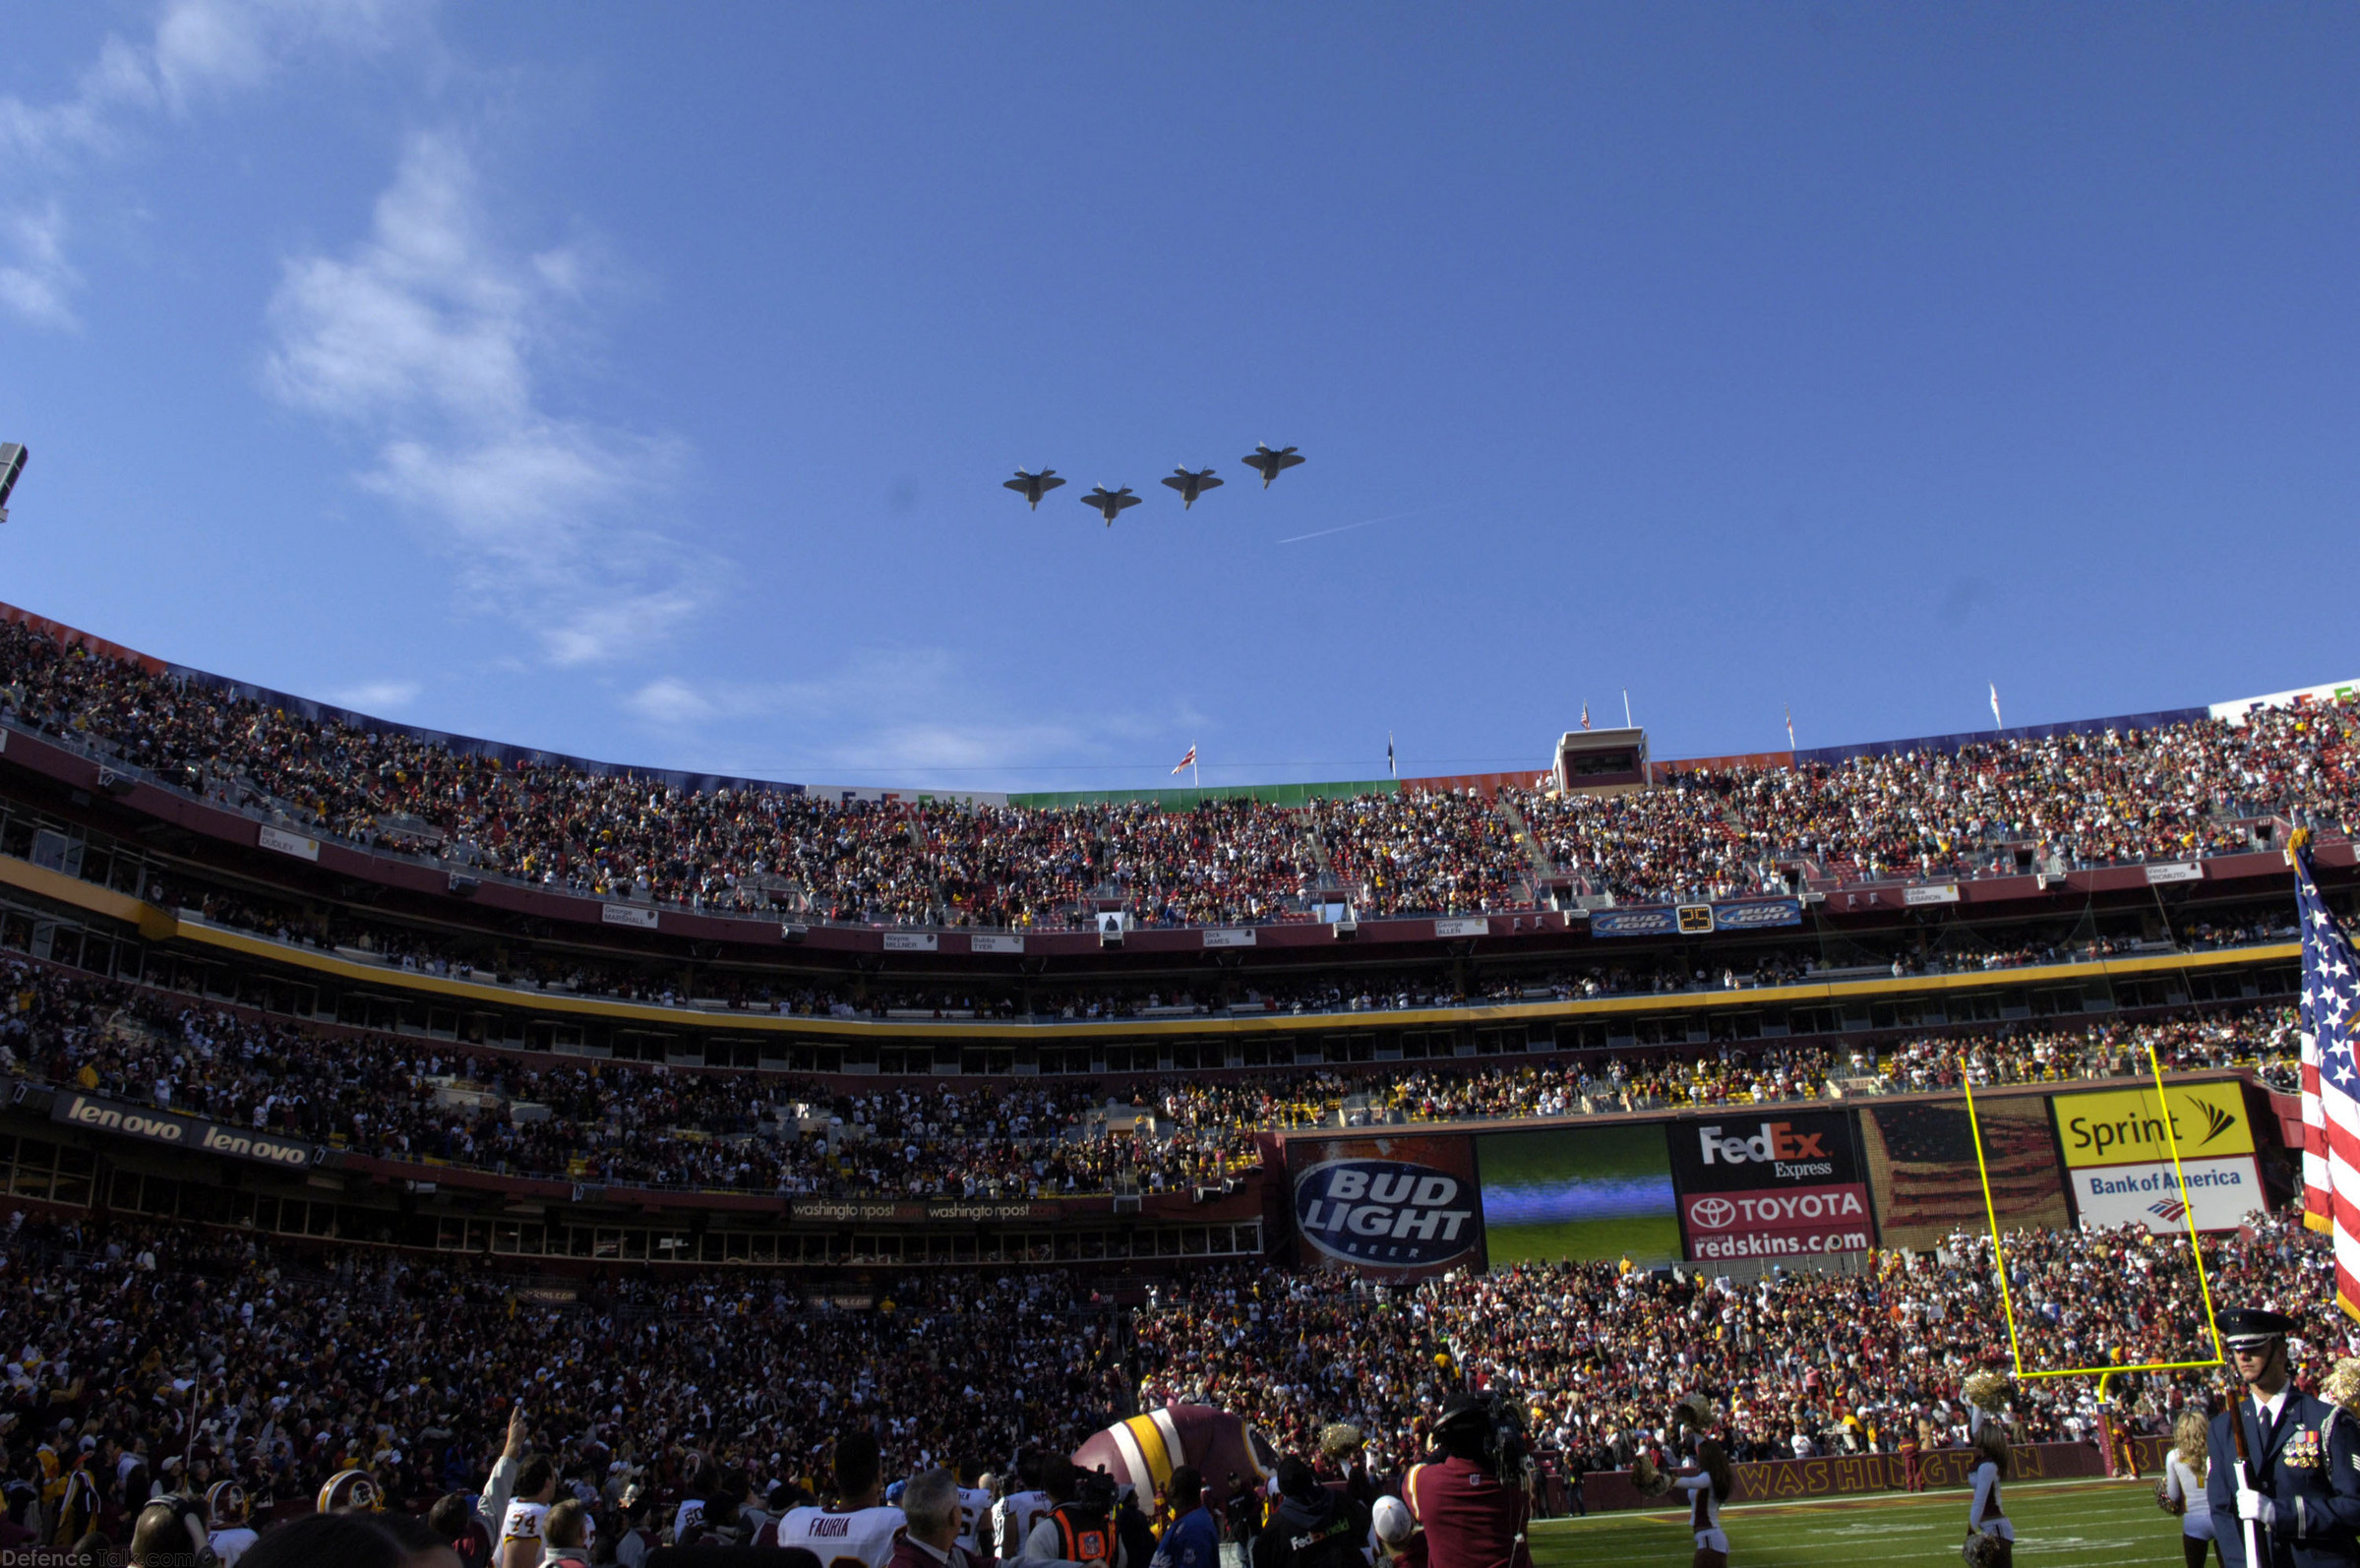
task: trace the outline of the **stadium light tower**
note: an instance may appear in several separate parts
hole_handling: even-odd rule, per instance
[[[24,445],[13,443],[0,443],[0,524],[7,520],[7,503],[15,484],[25,468],[29,452]]]

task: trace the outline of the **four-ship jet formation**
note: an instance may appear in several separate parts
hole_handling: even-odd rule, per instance
[[[1160,481],[1179,495],[1186,512],[1204,493],[1222,486],[1224,482],[1211,467],[1193,471],[1183,465]],[[1241,460],[1262,475],[1264,490],[1284,470],[1306,461],[1293,446],[1274,450],[1263,444]],[[1111,491],[1101,484],[1078,499],[1100,513],[1109,527],[1122,511],[1143,501],[1126,485]],[[1036,473],[1017,468],[1014,478],[1002,482],[1004,487],[1021,495],[1035,511],[1044,495],[1066,482],[1047,466]]]

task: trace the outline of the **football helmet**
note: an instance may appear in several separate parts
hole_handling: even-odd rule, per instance
[[[214,1528],[230,1528],[248,1524],[251,1508],[247,1492],[240,1481],[229,1479],[213,1483],[205,1494],[206,1507]]]
[[[317,1496],[316,1505],[319,1512],[383,1512],[385,1501],[381,1488],[367,1471],[355,1468],[339,1472],[323,1484]]]
[[[1144,1508],[1164,1488],[1176,1467],[1193,1465],[1203,1477],[1209,1495],[1223,1496],[1232,1473],[1257,1486],[1276,1473],[1276,1455],[1266,1440],[1244,1419],[1206,1405],[1177,1405],[1154,1410],[1113,1424],[1086,1440],[1072,1456],[1073,1462],[1085,1472],[1105,1471],[1121,1487],[1130,1488]]]

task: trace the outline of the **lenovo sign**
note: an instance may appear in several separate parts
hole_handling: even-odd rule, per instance
[[[1873,1224],[1852,1116],[1848,1112],[1783,1113],[1746,1116],[1732,1110],[1719,1116],[1680,1121],[1671,1130],[1672,1167],[1687,1256],[1694,1261],[1795,1257],[1863,1251],[1874,1245]]]
[[[1313,1165],[1297,1174],[1294,1185],[1294,1203],[1298,1232],[1313,1248],[1337,1260],[1372,1268],[1429,1269],[1471,1252],[1480,1241],[1482,1227],[1474,1183],[1465,1177],[1414,1163],[1379,1159],[1344,1159]]]
[[[80,1128],[298,1170],[323,1162],[326,1151],[315,1145],[252,1130],[224,1126],[202,1119],[163,1111],[145,1109],[79,1094],[60,1094],[51,1102],[51,1119]]]

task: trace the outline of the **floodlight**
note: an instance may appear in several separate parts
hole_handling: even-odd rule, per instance
[[[13,443],[0,443],[0,523],[7,520],[6,505],[15,484],[25,468],[29,452],[24,445]]]

